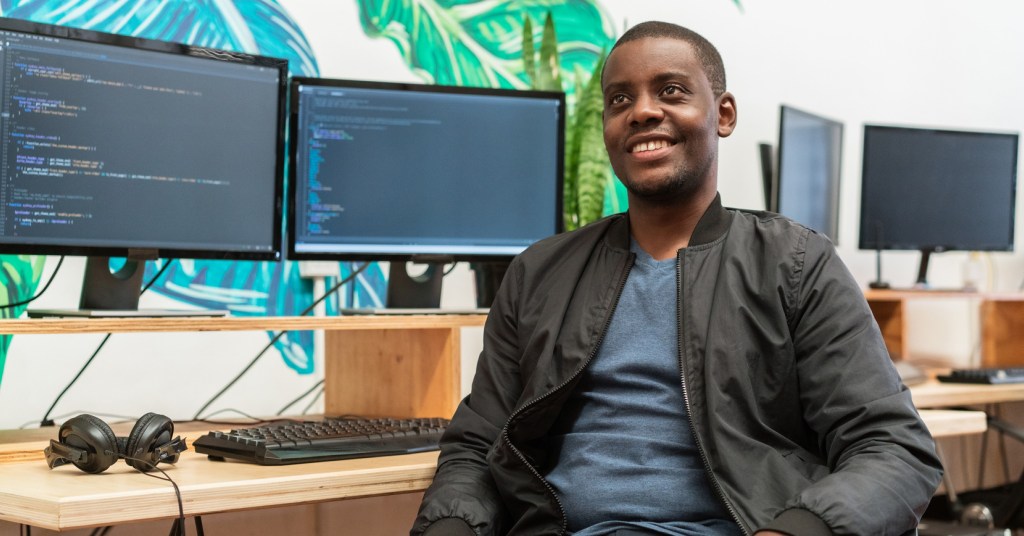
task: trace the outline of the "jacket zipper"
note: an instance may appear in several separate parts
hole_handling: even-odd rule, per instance
[[[723,502],[732,518],[737,524],[744,535],[749,535],[748,531],[740,519],[732,504],[727,497],[711,467],[701,440],[693,420],[693,414],[687,387],[684,343],[685,337],[685,325],[683,311],[683,295],[684,255],[681,251],[677,256],[677,325],[678,335],[677,350],[680,369],[680,376],[685,408],[687,412],[687,420],[699,452],[705,471],[712,483],[718,496]]]
[[[611,319],[633,264],[634,255],[630,253],[627,260],[629,261],[624,268],[617,284],[613,304],[604,321],[602,328],[583,365],[575,373],[553,389],[537,397],[521,407],[510,416],[502,430],[502,437],[504,442],[537,479],[541,482],[554,500],[562,520],[560,533],[565,534],[567,527],[567,518],[564,507],[560,501],[555,490],[532,465],[520,451],[514,446],[509,437],[509,426],[511,422],[527,409],[537,404],[553,394],[561,390],[569,384],[585,370],[596,354],[610,325]]]

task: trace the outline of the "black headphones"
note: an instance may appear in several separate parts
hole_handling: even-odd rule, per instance
[[[69,463],[88,473],[101,473],[112,465],[120,458],[124,458],[128,465],[142,472],[152,471],[158,463],[177,463],[180,452],[186,450],[186,442],[179,437],[173,438],[173,423],[168,417],[148,412],[138,420],[127,438],[117,437],[105,422],[89,414],[77,415],[60,426],[57,439],[50,441],[50,445],[44,449],[48,466],[52,468]]]

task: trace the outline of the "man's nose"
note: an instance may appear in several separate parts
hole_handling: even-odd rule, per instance
[[[665,116],[659,100],[655,95],[644,95],[637,96],[634,105],[632,122],[635,124],[642,124],[653,121],[660,121]]]

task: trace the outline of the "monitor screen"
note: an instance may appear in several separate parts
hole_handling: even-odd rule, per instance
[[[922,250],[922,255],[917,284],[925,285],[929,253],[950,250],[985,251],[1012,251],[1014,236],[1018,134],[945,130],[873,125],[865,125],[864,131],[859,248],[876,250]]]
[[[3,144],[0,180],[0,253],[142,257],[173,257],[275,260],[280,258],[287,62],[282,60],[0,18],[0,134]]]
[[[843,123],[788,106],[782,105],[780,111],[778,171],[775,187],[775,211],[829,237],[833,243],[838,243],[839,204]]]
[[[562,230],[563,133],[565,108],[563,93],[350,81],[295,77],[291,85],[291,170],[289,194],[288,257],[298,259],[367,260],[490,260],[510,258],[533,243]]]

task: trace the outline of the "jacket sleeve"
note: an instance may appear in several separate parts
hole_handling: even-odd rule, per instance
[[[460,525],[453,520],[463,520],[477,535],[503,534],[506,530],[506,511],[492,478],[486,458],[514,407],[522,390],[522,382],[518,368],[519,356],[517,310],[522,267],[517,258],[512,263],[492,304],[484,330],[483,346],[470,394],[460,403],[442,440],[437,470],[432,483],[426,491],[411,533],[432,535],[444,525],[448,527]]]
[[[789,298],[790,308],[789,320],[794,343],[805,420],[815,431],[831,472],[793,498],[776,520],[776,530],[787,531],[786,522],[806,518],[800,511],[813,513],[835,534],[899,535],[914,530],[940,480],[942,471],[932,438],[912,402],[909,391],[900,381],[862,292],[826,238],[812,232],[808,234],[802,263],[798,260],[794,295]]]

